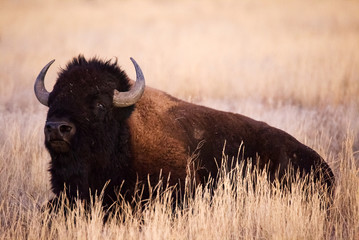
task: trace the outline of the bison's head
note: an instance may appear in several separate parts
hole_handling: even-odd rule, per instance
[[[118,67],[116,62],[112,63],[111,61],[104,62],[97,59],[92,59],[87,61],[84,57],[80,56],[69,63],[66,68],[61,71],[52,92],[48,92],[44,86],[44,80],[47,70],[54,61],[49,62],[41,71],[36,80],[34,88],[36,96],[40,103],[49,107],[46,123],[44,128],[45,136],[45,144],[51,155],[68,154],[81,150],[90,154],[97,149],[101,152],[106,150],[108,146],[120,141],[118,131],[121,131],[121,125],[130,114],[133,109],[133,105],[139,100],[143,93],[145,85],[144,77],[140,68],[134,59],[131,58],[136,71],[136,82],[132,87],[126,74]]]

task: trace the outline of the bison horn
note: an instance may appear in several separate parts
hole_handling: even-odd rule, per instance
[[[44,79],[46,74],[48,70],[51,65],[55,60],[52,60],[42,69],[37,78],[35,82],[34,87],[35,95],[40,103],[46,106],[48,106],[48,102],[49,94],[50,94],[46,89],[44,83]]]
[[[145,87],[145,80],[141,69],[137,63],[133,58],[130,58],[135,68],[136,74],[136,81],[133,87],[129,91],[125,92],[119,92],[119,91],[115,89],[114,92],[113,101],[113,105],[116,107],[127,107],[132,105],[136,103],[141,97],[144,91]]]

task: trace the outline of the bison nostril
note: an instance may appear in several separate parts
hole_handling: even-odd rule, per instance
[[[72,129],[72,127],[68,125],[61,125],[59,129],[61,133],[69,133]]]
[[[45,131],[48,132],[52,132],[53,130],[57,130],[57,124],[52,122],[47,122],[49,123],[46,123],[45,127]]]
[[[45,130],[49,132],[52,130],[52,126],[48,124],[45,125]]]

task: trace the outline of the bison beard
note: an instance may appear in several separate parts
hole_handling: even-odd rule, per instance
[[[70,151],[63,153],[54,152],[47,142],[45,143],[49,151],[52,160],[50,164],[51,182],[52,190],[58,197],[64,189],[65,184],[66,194],[69,198],[77,197],[88,200],[90,197],[89,189],[92,189],[92,195],[96,190],[98,195],[109,180],[106,193],[103,200],[104,204],[109,206],[117,199],[118,187],[124,184],[124,189],[129,188],[129,184],[135,184],[131,180],[136,179],[135,173],[131,171],[128,159],[130,159],[130,153],[127,141],[129,134],[127,127],[119,127],[115,120],[111,126],[118,127],[114,129],[103,129],[104,131],[85,129],[79,128],[78,139],[75,139]],[[129,181],[123,182],[124,179]]]
[[[77,197],[88,201],[91,193],[100,193],[106,184],[103,204],[109,206],[118,199],[119,189],[129,200],[133,196],[137,182],[147,183],[148,176],[151,185],[155,185],[161,172],[164,179],[170,175],[169,185],[184,186],[187,170],[187,162],[192,152],[196,151],[198,144],[202,143],[198,156],[195,160],[196,168],[192,174],[197,183],[205,183],[209,176],[216,177],[218,170],[217,160],[221,160],[223,144],[226,140],[226,155],[237,156],[239,148],[244,143],[245,149],[239,161],[244,161],[249,158],[256,160],[259,155],[257,167],[261,169],[267,166],[271,180],[283,177],[288,166],[292,165],[304,174],[314,171],[316,180],[328,186],[328,192],[332,191],[334,184],[334,176],[330,168],[316,152],[298,141],[287,133],[263,123],[238,114],[224,112],[188,103],[172,97],[165,93],[145,86],[142,71],[133,59],[137,77],[135,82],[131,81],[123,71],[114,63],[93,59],[88,61],[82,56],[75,58],[60,73],[52,93],[47,92],[44,86],[44,79],[51,62],[43,68],[35,82],[35,94],[40,102],[49,107],[45,129],[45,144],[51,156],[50,167],[52,190],[58,196],[65,190],[70,200]]]

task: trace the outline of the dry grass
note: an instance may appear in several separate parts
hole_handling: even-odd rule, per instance
[[[306,1],[292,0],[248,1],[184,0],[164,1],[160,0],[112,1],[12,1],[0,0],[0,235],[1,239],[234,239],[359,239],[359,172],[358,168],[359,100],[359,3],[355,1]],[[47,109],[36,102],[32,89],[35,77],[43,66],[53,58],[57,60],[47,76],[47,85],[49,90],[56,79],[56,70],[79,52],[88,57],[119,58],[119,62],[130,75],[135,76],[128,58],[132,56],[140,63],[149,85],[162,89],[176,96],[212,107],[240,113],[265,121],[290,133],[319,152],[334,170],[337,180],[335,197],[329,212],[320,205],[320,197],[315,191],[307,195],[299,188],[291,194],[271,187],[262,178],[254,193],[244,187],[251,178],[238,178],[230,172],[221,179],[215,195],[211,198],[206,187],[197,189],[195,198],[188,198],[186,206],[173,211],[169,203],[170,190],[155,199],[141,212],[132,212],[125,204],[118,216],[102,224],[103,213],[98,202],[94,203],[91,215],[86,215],[81,206],[70,213],[66,219],[62,214],[50,217],[49,212],[40,212],[39,207],[51,197],[48,169],[49,156],[44,148],[42,131]]]

